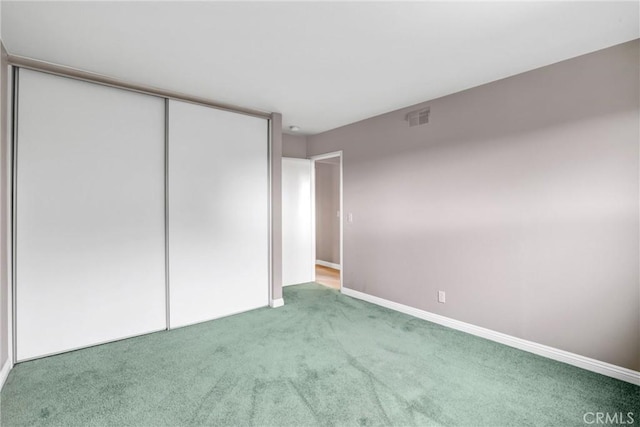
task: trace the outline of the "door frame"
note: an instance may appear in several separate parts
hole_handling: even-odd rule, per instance
[[[315,187],[316,167],[316,162],[320,160],[324,160],[337,157],[339,158],[339,209],[340,213],[339,234],[340,262],[340,293],[344,286],[344,272],[345,268],[344,263],[343,232],[343,226],[345,217],[343,199],[343,150],[331,152],[308,157],[312,163],[311,186],[311,211],[313,228],[312,233],[312,251],[313,281],[316,280],[315,268],[316,262],[316,195]]]

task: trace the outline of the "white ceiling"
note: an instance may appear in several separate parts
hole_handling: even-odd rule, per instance
[[[11,54],[25,56],[249,108],[282,113],[285,131],[292,123],[301,127],[301,133],[315,134],[365,118],[455,92],[640,37],[638,1],[622,2],[350,2],[17,2],[2,1],[2,39]]]

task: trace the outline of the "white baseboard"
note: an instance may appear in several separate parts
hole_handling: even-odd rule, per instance
[[[271,300],[270,303],[270,307],[274,308],[278,308],[279,307],[284,306],[284,302],[283,298],[278,298],[280,299]]]
[[[512,336],[429,312],[343,287],[342,294],[359,299],[397,311],[425,320],[513,347],[532,353],[601,374],[640,386],[640,372],[611,364],[562,350]]]
[[[331,268],[338,270],[341,270],[341,265],[321,260],[316,260],[314,264],[319,265]]]
[[[9,373],[12,368],[12,362],[9,358],[5,363],[0,370],[0,391],[1,391],[9,374]]]

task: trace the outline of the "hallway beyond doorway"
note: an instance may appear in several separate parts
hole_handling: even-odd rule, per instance
[[[328,287],[334,288],[339,290],[341,286],[340,283],[340,271],[336,269],[331,268],[316,264],[315,266],[316,278],[315,282]]]

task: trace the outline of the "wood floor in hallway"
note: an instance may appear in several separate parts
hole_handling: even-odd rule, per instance
[[[336,269],[331,268],[319,265],[315,265],[316,278],[315,282],[335,289],[340,289],[340,271]]]

